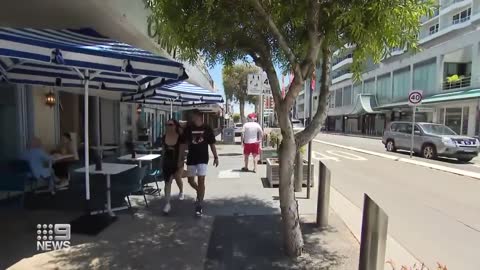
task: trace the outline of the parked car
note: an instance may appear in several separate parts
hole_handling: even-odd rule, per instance
[[[235,137],[240,137],[242,135],[243,125],[242,123],[236,123],[234,127],[235,127]]]
[[[303,124],[300,120],[296,119],[292,119],[292,124],[294,131],[302,130],[304,129],[304,125]]]
[[[468,162],[478,155],[480,147],[480,141],[475,138],[457,135],[454,131],[445,125],[430,123],[424,123],[420,122],[415,124],[414,131],[414,152],[428,159],[434,159],[438,156],[442,156],[446,157],[455,158],[463,162]],[[386,129],[381,142],[385,145],[387,151],[392,152],[398,150],[410,150],[411,146],[411,140],[412,122],[391,122]]]

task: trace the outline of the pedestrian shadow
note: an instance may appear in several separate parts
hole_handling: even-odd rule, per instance
[[[244,154],[240,153],[220,153],[222,154],[218,154],[218,156],[225,157],[234,157],[241,156]]]

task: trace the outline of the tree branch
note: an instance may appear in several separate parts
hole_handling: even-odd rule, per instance
[[[321,82],[320,91],[317,111],[310,124],[302,131],[296,134],[295,138],[297,146],[300,147],[304,145],[313,139],[316,134],[320,131],[321,126],[325,120],[327,103],[327,98],[329,94],[330,68],[331,55],[331,51],[326,41],[322,45]]]
[[[302,74],[296,58],[292,50],[289,46],[283,35],[280,31],[271,17],[266,11],[263,7],[259,0],[251,0],[252,3],[255,9],[261,16],[265,20],[273,34],[277,38],[280,47],[284,52],[293,68],[295,76],[302,78]]]

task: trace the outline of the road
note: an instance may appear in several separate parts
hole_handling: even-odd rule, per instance
[[[364,138],[349,136],[336,135],[324,134],[319,134],[316,139],[319,140],[332,143],[360,148],[366,150],[378,152],[400,157],[405,158],[409,158],[409,151],[399,151],[395,153],[387,152],[385,148],[380,139]],[[455,159],[445,158],[440,158],[437,160],[427,160],[423,158],[418,156],[414,156],[413,159],[425,162],[429,162],[435,164],[448,167],[480,173],[480,159],[478,157],[467,163],[461,162]]]
[[[435,266],[438,261],[447,265],[448,269],[475,270],[480,269],[480,262],[478,258],[480,251],[480,180],[454,174],[348,150],[319,143],[313,143],[314,159],[323,161],[331,171],[333,187],[342,194],[355,205],[361,209],[363,202],[363,194],[367,193],[385,210],[389,217],[389,233],[413,255],[431,267]],[[321,134],[316,139],[380,152],[384,151],[382,147],[377,147],[378,141],[369,139],[347,137]],[[454,164],[446,163],[452,166],[460,166],[476,168],[471,164]]]

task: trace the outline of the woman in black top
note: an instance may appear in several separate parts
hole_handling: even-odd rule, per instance
[[[183,172],[183,167],[179,169],[180,146],[182,139],[180,127],[179,122],[173,119],[169,119],[166,124],[166,130],[165,134],[162,138],[163,166],[163,173],[165,181],[165,195],[166,203],[163,210],[165,214],[169,214],[171,207],[170,202],[172,178],[176,178],[175,179],[180,191],[179,195],[179,199],[182,200],[184,199],[183,190],[183,184],[181,176]]]

